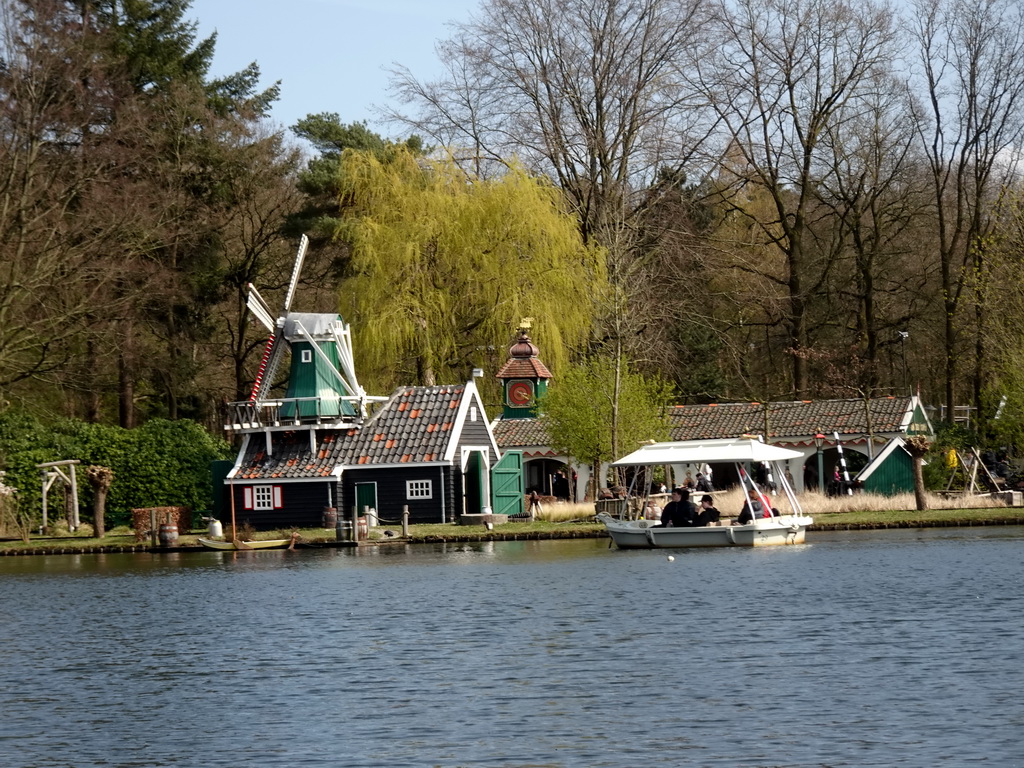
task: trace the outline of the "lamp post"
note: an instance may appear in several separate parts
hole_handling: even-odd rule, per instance
[[[823,455],[822,447],[825,439],[825,435],[819,432],[814,435],[814,443],[816,447],[818,475],[818,487],[819,491],[823,491],[824,487],[823,476],[824,478]]]
[[[898,331],[901,344],[901,350],[903,373],[903,385],[905,391],[909,391],[908,386],[907,367],[905,343],[909,336],[909,332],[905,331]]]

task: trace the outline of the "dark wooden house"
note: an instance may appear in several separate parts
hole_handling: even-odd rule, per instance
[[[462,514],[479,514],[493,510],[492,495],[500,505],[509,469],[517,477],[519,456],[512,454],[499,466],[500,453],[492,433],[476,386],[470,382],[462,385],[400,388],[370,417],[358,425],[334,425],[307,424],[246,433],[237,463],[227,479],[233,493],[237,520],[259,529],[320,526],[325,508],[336,508],[346,515],[369,510],[385,524],[400,524],[403,507],[408,507],[411,522],[436,523],[453,521]],[[513,482],[513,497],[521,498],[520,486]]]

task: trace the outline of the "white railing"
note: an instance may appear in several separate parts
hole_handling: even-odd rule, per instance
[[[358,420],[358,416],[343,414],[341,398],[302,397],[253,402],[245,401],[228,403],[229,413],[225,430],[240,430],[261,429],[267,427],[284,427],[311,424],[354,422]]]

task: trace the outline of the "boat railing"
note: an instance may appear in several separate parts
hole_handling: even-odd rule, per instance
[[[643,497],[629,496],[624,498],[598,499],[595,503],[595,514],[605,514],[620,520],[632,520],[644,517],[645,503]]]

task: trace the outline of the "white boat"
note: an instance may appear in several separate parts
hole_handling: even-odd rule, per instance
[[[682,441],[648,444],[611,465],[620,467],[662,466],[733,461],[744,489],[754,489],[773,511],[773,517],[757,518],[743,525],[712,525],[697,527],[660,527],[656,520],[621,520],[604,513],[596,516],[603,523],[612,539],[619,548],[672,548],[695,547],[766,546],[804,543],[807,528],[814,520],[803,514],[798,501],[784,474],[774,466],[776,462],[803,457],[798,451],[765,444],[753,438]],[[773,476],[783,491],[791,511],[780,515],[773,498],[769,503],[765,490],[757,487],[742,465],[747,462],[770,465]]]

